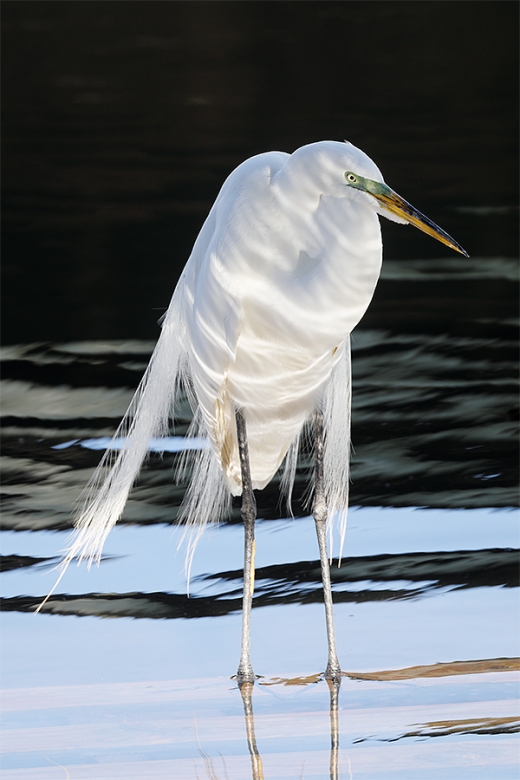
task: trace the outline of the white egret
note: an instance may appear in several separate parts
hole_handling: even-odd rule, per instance
[[[350,334],[364,314],[372,298],[383,260],[379,215],[415,226],[457,251],[466,254],[453,239],[389,188],[372,159],[349,143],[326,141],[303,146],[292,154],[273,152],[254,156],[237,167],[225,181],[195,243],[162,323],[162,331],[149,365],[116,437],[125,437],[126,445],[116,454],[109,448],[86,490],[76,520],[76,533],[61,565],[62,573],[73,558],[99,561],[106,536],[121,515],[152,438],[167,434],[179,391],[186,391],[194,414],[190,435],[207,437],[212,446],[198,451],[182,515],[193,531],[188,556],[207,521],[221,519],[229,509],[231,496],[241,494],[245,539],[242,648],[237,678],[240,685],[254,681],[249,649],[249,627],[254,578],[254,526],[256,511],[253,489],[264,489],[286,459],[282,485],[290,498],[300,437],[305,424],[312,424],[315,454],[313,514],[316,522],[323,581],[328,641],[327,679],[338,681],[341,674],[335,643],[326,530],[327,513],[338,518],[343,541],[348,503],[350,432]]]

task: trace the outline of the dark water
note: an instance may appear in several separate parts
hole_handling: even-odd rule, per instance
[[[376,160],[389,184],[455,237],[473,257],[518,257],[518,147],[518,6],[508,2],[450,3],[408,2],[324,3],[147,2],[5,3],[2,8],[3,284],[3,343],[125,338],[156,338],[159,313],[165,308],[198,231],[226,175],[247,156],[271,149],[290,151],[306,143],[327,138],[350,140]],[[386,223],[385,254],[388,259],[438,258],[440,246],[417,232]],[[435,301],[435,318],[444,304],[451,322],[462,318],[461,299],[473,297],[470,289],[462,296],[455,288],[455,300]],[[389,313],[382,312],[384,329],[393,327]]]
[[[242,535],[237,504],[229,523],[206,534],[198,547],[188,598],[176,519],[185,486],[173,484],[173,471],[190,419],[186,404],[163,454],[153,450],[98,570],[71,569],[41,616],[30,615],[55,580],[51,569],[66,541],[72,507],[121,418],[151,354],[163,311],[202,222],[224,178],[242,159],[266,149],[291,150],[316,139],[346,137],[373,157],[392,186],[456,238],[472,256],[461,258],[414,229],[384,223],[385,263],[372,305],[353,337],[353,455],[350,517],[343,565],[332,570],[340,660],[350,675],[339,696],[339,767],[346,778],[515,777],[514,721],[518,640],[518,112],[517,39],[518,5],[506,2],[456,3],[204,3],[3,3],[2,476],[3,688],[11,689],[5,711],[4,767],[8,778],[58,777],[56,763],[80,777],[261,777],[252,770],[241,701],[228,679],[235,669],[239,647]],[[310,460],[304,452],[299,465],[292,520],[280,505],[277,480],[259,494],[257,578],[253,616],[253,663],[266,685],[255,687],[256,738],[267,777],[335,777],[330,750],[328,690],[314,681],[326,658],[319,569],[311,519],[302,503]],[[359,681],[367,670],[380,676]]]

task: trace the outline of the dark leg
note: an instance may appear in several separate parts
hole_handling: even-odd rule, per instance
[[[243,596],[242,631],[241,656],[237,674],[237,681],[240,688],[245,683],[254,683],[255,677],[250,660],[250,622],[253,592],[254,588],[254,550],[255,546],[254,533],[254,528],[256,516],[256,503],[252,487],[245,420],[241,412],[236,410],[236,421],[242,480],[242,506],[241,513],[244,526],[244,573]]]
[[[315,433],[315,488],[313,510],[319,547],[326,616],[328,647],[328,661],[325,673],[325,678],[339,683],[341,679],[341,670],[337,657],[335,637],[329,561],[327,552],[326,533],[327,508],[324,489],[323,455],[324,445],[323,418],[321,412],[317,411],[315,415],[314,425]]]

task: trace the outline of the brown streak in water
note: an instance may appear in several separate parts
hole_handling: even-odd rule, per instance
[[[469,674],[480,674],[494,672],[520,671],[520,658],[499,658],[474,661],[459,661],[429,665],[408,667],[403,669],[374,672],[343,672],[343,676],[360,680],[389,681],[419,678],[430,678]],[[321,674],[302,676],[291,678],[275,677],[266,682],[258,683],[264,686],[284,685],[289,686],[301,686],[319,683],[323,678]]]
[[[346,673],[350,678],[355,679],[385,681],[418,678],[426,678],[468,674],[479,674],[493,672],[513,671],[520,670],[520,658],[500,658],[474,661],[460,661],[421,666],[415,666],[402,669],[367,673]]]

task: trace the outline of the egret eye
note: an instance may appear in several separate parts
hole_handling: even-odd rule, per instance
[[[352,173],[345,173],[345,177],[348,182],[351,183],[356,183],[357,181],[357,177]]]

